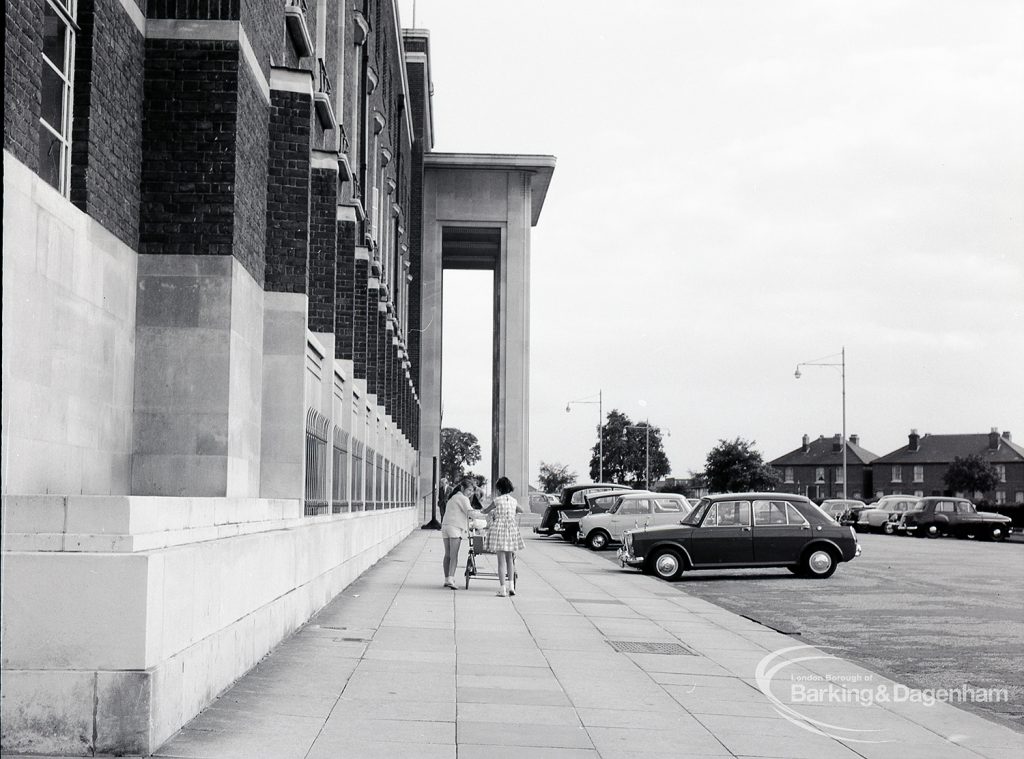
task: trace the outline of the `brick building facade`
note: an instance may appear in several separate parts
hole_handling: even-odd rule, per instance
[[[395,0],[9,0],[5,3],[3,332],[4,566],[4,752],[63,755],[148,754],[422,521],[421,410],[421,267],[425,159],[433,147],[428,33],[401,29]]]
[[[977,456],[994,466],[999,474],[999,482],[990,492],[957,494],[993,505],[1024,504],[1024,447],[1014,442],[1010,431],[999,432],[996,427],[987,434],[918,434],[917,430],[911,430],[907,444],[873,461],[875,495],[908,494],[923,496],[952,495],[943,479],[950,465],[956,457]]]
[[[800,447],[769,462],[782,476],[778,489],[782,492],[796,493],[817,500],[843,497],[842,435],[837,434],[830,438],[822,436],[813,441],[805,434]],[[859,446],[859,435],[850,435],[846,442],[847,450],[847,475],[846,496],[855,499],[869,498],[872,491],[872,471],[871,464],[878,456]]]

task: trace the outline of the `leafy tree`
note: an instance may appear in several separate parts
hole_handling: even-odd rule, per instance
[[[711,492],[734,492],[772,490],[777,486],[781,478],[776,470],[764,463],[761,453],[754,449],[754,441],[747,441],[738,437],[732,441],[720,440],[718,445],[708,453],[704,474]]]
[[[993,490],[999,482],[999,475],[995,466],[978,455],[972,454],[964,457],[956,456],[942,477],[949,491],[970,493],[977,492],[987,492]]]
[[[651,483],[672,472],[664,450],[660,429],[645,422],[634,424],[626,414],[614,409],[607,415],[603,431],[603,481],[636,486],[646,484],[649,440],[649,471]],[[590,477],[596,482],[601,474],[599,444],[594,444],[590,464]]]
[[[464,432],[456,428],[446,427],[441,429],[440,464],[441,473],[454,487],[464,475],[466,465],[470,466],[480,461],[481,457],[481,450],[477,437],[471,433]]]
[[[569,470],[568,465],[564,465],[556,462],[551,464],[541,461],[540,466],[538,479],[542,489],[546,493],[557,493],[566,486],[574,484],[577,480],[577,474]]]

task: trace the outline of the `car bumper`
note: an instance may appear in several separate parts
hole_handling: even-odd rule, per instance
[[[636,557],[631,554],[623,547],[617,551],[617,559],[622,567],[629,566],[635,567],[643,564],[643,557]]]
[[[854,558],[860,557],[862,553],[862,547],[860,543],[858,542],[855,549]]]
[[[533,529],[533,533],[541,535],[549,535],[553,534],[553,528],[548,528],[536,526]]]

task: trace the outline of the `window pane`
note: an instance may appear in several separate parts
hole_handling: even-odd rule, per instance
[[[43,62],[42,67],[42,89],[41,116],[46,121],[57,131],[63,133],[63,118],[64,82],[52,68]]]
[[[40,176],[55,188],[60,190],[60,179],[61,175],[60,164],[62,146],[61,141],[43,125],[39,124],[39,156]]]
[[[57,68],[63,70],[65,61],[66,31],[66,24],[49,3],[44,2],[43,52],[54,64]]]

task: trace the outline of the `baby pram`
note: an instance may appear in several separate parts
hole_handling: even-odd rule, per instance
[[[499,576],[494,566],[495,571],[482,571],[478,564],[478,557],[487,553],[484,549],[484,540],[487,527],[486,519],[474,519],[471,523],[471,527],[469,535],[469,546],[465,572],[466,589],[468,590],[471,578],[486,578],[498,580]],[[515,563],[515,555],[513,552],[513,585],[518,587],[518,574]]]

